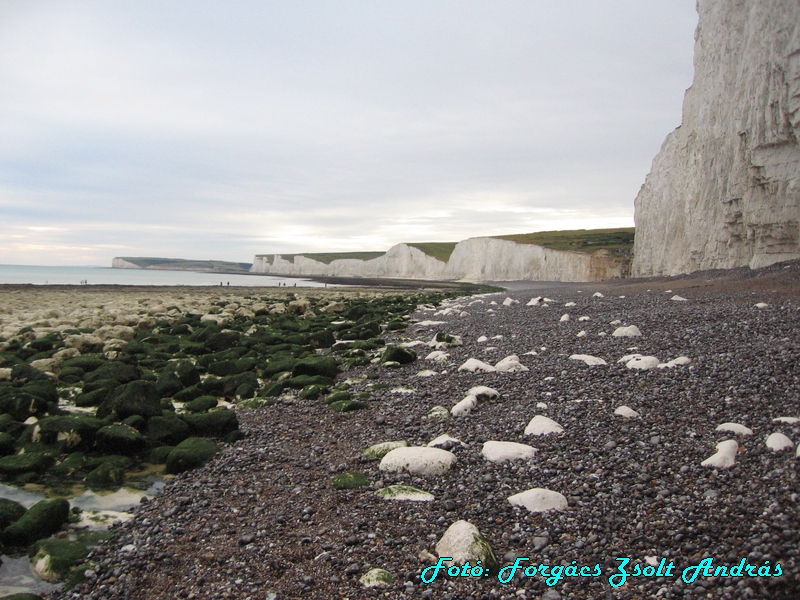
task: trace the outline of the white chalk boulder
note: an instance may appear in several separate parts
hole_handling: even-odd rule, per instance
[[[515,442],[499,441],[488,441],[483,444],[482,450],[482,454],[485,459],[491,462],[500,462],[523,459],[528,459],[534,457],[537,451],[534,447],[528,445]]]
[[[474,372],[478,371],[487,372],[496,372],[496,368],[493,366],[484,362],[474,358],[470,358],[461,365],[458,369],[458,371],[463,371]]]
[[[790,438],[783,434],[778,432],[776,432],[769,435],[766,440],[766,445],[774,452],[780,452],[785,450],[794,449],[794,444]]]
[[[748,436],[753,434],[752,429],[737,423],[728,422],[718,425],[714,431],[729,432],[740,435],[744,435]]]
[[[496,555],[488,542],[474,525],[464,520],[458,520],[450,526],[436,545],[436,552],[439,558],[448,557],[452,559],[446,563],[450,564],[465,564],[468,560],[473,567],[477,561],[481,561],[484,567],[492,569],[496,568],[498,564]]]
[[[435,499],[434,495],[430,493],[412,486],[400,484],[396,484],[379,489],[375,493],[385,499],[391,500],[412,501],[431,501]]]
[[[625,405],[623,405],[614,410],[614,415],[621,416],[625,418],[640,418],[640,414],[636,411]]]
[[[468,416],[478,405],[478,399],[474,396],[468,395],[452,407],[450,411],[453,417],[461,417]]]
[[[395,449],[403,447],[408,447],[408,443],[404,440],[398,441],[388,441],[372,445],[363,451],[363,455],[367,458],[372,459],[382,459],[386,454]]]
[[[576,360],[584,362],[587,365],[591,366],[606,365],[607,363],[604,359],[590,355],[580,354],[574,354],[568,357],[571,360]]]
[[[634,325],[631,325],[626,327],[617,327],[613,333],[612,332],[612,337],[640,337],[642,334],[638,327]]]
[[[636,356],[624,364],[628,369],[649,370],[658,367],[661,361],[657,357],[651,356]]]
[[[673,368],[679,366],[687,365],[691,363],[691,359],[685,356],[680,357],[676,358],[665,363],[658,364],[658,369],[667,368]]]
[[[719,469],[726,469],[731,467],[735,464],[735,460],[738,449],[738,443],[734,440],[725,440],[716,445],[717,452],[712,456],[701,462],[701,466]]]
[[[536,415],[527,425],[524,431],[524,435],[544,435],[561,433],[565,430],[558,423],[551,419],[542,415]]]
[[[456,457],[450,452],[438,448],[413,446],[409,447],[396,448],[385,455],[381,461],[379,467],[380,471],[391,472],[407,472],[413,475],[424,476],[435,476],[445,474],[456,462]]]
[[[496,390],[487,386],[476,386],[468,390],[467,394],[474,396],[481,402],[492,400],[500,398],[500,393]]]
[[[517,355],[511,355],[506,357],[497,363],[496,362],[495,369],[499,372],[524,372],[529,370],[527,367],[521,364]]]
[[[534,488],[511,496],[507,499],[512,505],[523,507],[532,512],[538,513],[553,510],[561,511],[568,507],[567,499],[560,493],[542,488]]]

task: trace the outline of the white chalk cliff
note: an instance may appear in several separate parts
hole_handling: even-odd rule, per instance
[[[524,244],[492,238],[471,238],[457,243],[448,261],[444,262],[426,254],[417,248],[404,244],[395,245],[383,255],[370,260],[342,259],[333,260],[329,264],[296,254],[292,260],[283,259],[280,254],[255,255],[251,272],[281,275],[397,278],[444,280],[488,281],[532,280],[543,281],[594,281],[622,277],[624,267],[621,260],[601,252],[593,254],[553,250],[531,244]]]
[[[684,97],[682,125],[667,137],[635,202],[636,231],[632,275],[637,276],[672,275],[703,269],[745,266],[755,268],[800,256],[800,24],[800,0],[699,0],[694,63],[694,82]]]

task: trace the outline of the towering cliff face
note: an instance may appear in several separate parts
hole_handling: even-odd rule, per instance
[[[457,243],[447,263],[426,254],[417,248],[403,244],[394,245],[386,254],[370,260],[338,259],[328,264],[298,255],[291,260],[285,260],[279,255],[256,255],[251,272],[281,275],[399,278],[443,280],[490,281],[527,280],[548,281],[595,281],[623,276],[621,260],[598,253],[591,254],[553,250],[530,244],[523,244],[492,238],[471,238]]]
[[[670,275],[711,268],[727,268],[748,265],[754,268],[800,256],[800,34],[800,2],[796,0],[698,0],[699,24],[696,32],[694,85],[685,94],[682,125],[667,137],[635,202],[636,231],[633,276]]]

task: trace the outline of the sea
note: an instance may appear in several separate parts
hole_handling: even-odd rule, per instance
[[[332,285],[313,281],[305,278],[283,277],[256,274],[252,275],[211,273],[187,271],[123,269],[95,266],[36,266],[0,264],[0,284],[69,285],[114,285],[137,286],[204,286],[291,287],[327,287]]]

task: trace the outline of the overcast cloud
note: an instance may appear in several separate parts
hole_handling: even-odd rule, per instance
[[[402,241],[454,241],[469,237],[554,229],[633,226],[633,201],[665,136],[680,123],[682,96],[692,79],[693,34],[697,19],[694,0],[374,1],[168,1],[22,1],[0,3],[0,264],[109,264],[112,256],[162,256],[250,261],[255,253],[314,251],[384,250]]]

